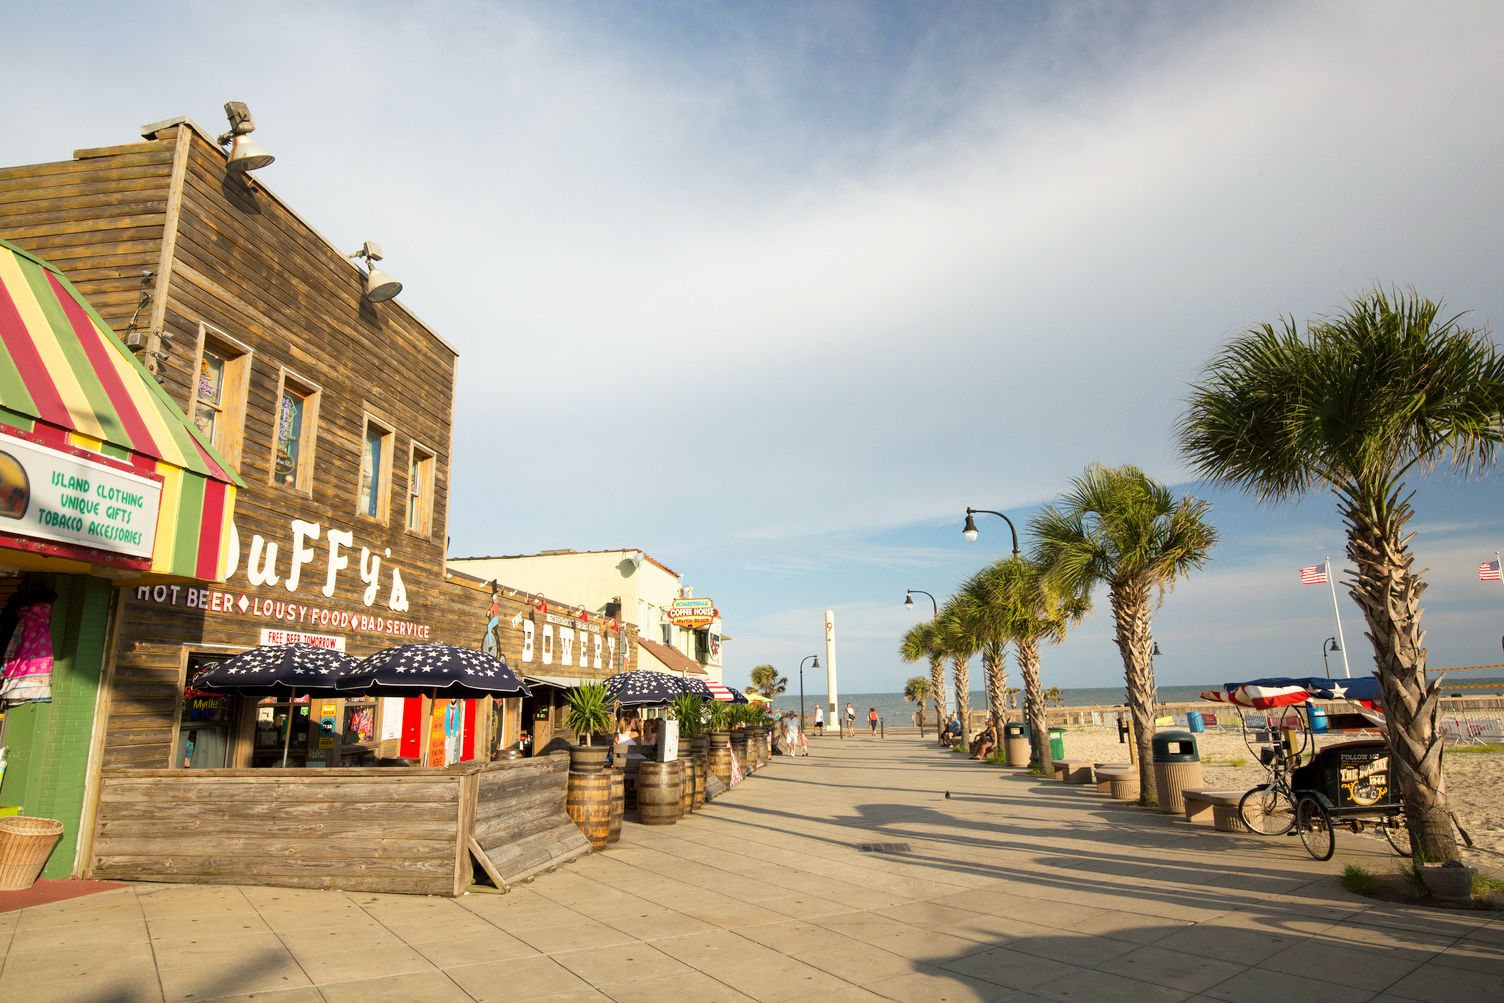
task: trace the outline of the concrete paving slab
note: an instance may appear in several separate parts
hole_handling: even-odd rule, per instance
[[[45,1002],[55,999],[203,999],[241,996],[281,1000],[642,1000],[1059,1000],[1145,1003],[1157,999],[1266,1000],[1297,991],[1302,999],[1483,999],[1497,996],[1504,971],[1504,918],[1388,905],[1350,896],[1335,881],[1345,859],[1371,861],[1360,840],[1329,863],[1312,862],[1294,842],[1202,833],[1159,813],[1106,805],[1093,794],[937,754],[918,739],[816,741],[814,757],[776,763],[712,805],[668,828],[628,824],[623,842],[503,893],[449,898],[246,887],[148,884],[0,915],[0,998]],[[907,842],[895,853],[859,852],[863,842]]]

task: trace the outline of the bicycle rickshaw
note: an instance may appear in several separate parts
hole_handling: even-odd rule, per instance
[[[1295,829],[1313,859],[1328,860],[1335,851],[1335,829],[1343,826],[1357,833],[1371,828],[1383,836],[1399,856],[1411,855],[1401,797],[1389,777],[1389,751],[1383,738],[1372,735],[1383,728],[1383,717],[1374,709],[1380,696],[1378,682],[1375,678],[1343,679],[1273,677],[1223,685],[1223,689],[1202,694],[1203,699],[1232,705],[1238,714],[1246,744],[1270,773],[1269,781],[1246,792],[1239,804],[1239,818],[1251,831],[1276,836]],[[1356,713],[1318,713],[1323,723],[1320,733],[1370,733],[1366,736],[1316,749],[1311,700],[1345,699],[1356,705]],[[1245,708],[1267,712],[1262,727],[1244,717]]]

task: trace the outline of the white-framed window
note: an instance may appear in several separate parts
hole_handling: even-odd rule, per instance
[[[239,468],[243,439],[252,352],[248,347],[207,324],[200,324],[197,363],[190,401],[190,414],[197,428],[233,468]]]
[[[357,496],[357,515],[385,523],[388,519],[392,462],[395,436],[391,428],[368,413],[364,417],[362,433],[360,480]]]
[[[271,483],[307,494],[311,492],[318,413],[321,394],[319,388],[285,369],[280,374],[273,428],[273,447],[270,477]]]
[[[426,537],[432,533],[433,498],[436,462],[434,453],[414,441],[410,446],[409,469],[406,511],[406,530],[410,533]]]

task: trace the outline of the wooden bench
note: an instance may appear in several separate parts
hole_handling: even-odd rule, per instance
[[[1056,779],[1068,784],[1086,784],[1092,782],[1092,764],[1087,762],[1063,760],[1052,761]]]

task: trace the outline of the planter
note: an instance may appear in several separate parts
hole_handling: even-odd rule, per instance
[[[62,837],[64,826],[60,821],[45,818],[23,817],[0,817],[0,890],[21,890],[29,888],[35,883],[51,853]]]
[[[594,746],[574,745],[569,749],[570,763],[570,771],[578,773],[597,773],[604,769],[607,756],[610,750],[609,746],[604,745]]]
[[[619,767],[605,770],[610,782],[610,816],[607,839],[608,844],[618,842],[621,836],[625,807],[625,770]]]
[[[590,843],[593,849],[599,850],[605,847],[609,839],[611,812],[611,778],[606,771],[599,770],[594,772],[569,772],[566,796],[566,812]]]
[[[694,809],[702,808],[708,799],[708,783],[709,741],[708,736],[702,734],[693,739],[693,749],[690,760],[693,766],[696,784],[693,805]]]
[[[730,733],[726,731],[710,732],[709,739],[709,757],[708,768],[726,787],[730,787],[731,777],[731,751],[729,745]]]
[[[683,783],[681,763],[676,760],[666,763],[644,761],[639,766],[637,787],[639,819],[643,825],[672,825],[682,816],[681,800]]]
[[[736,759],[739,763],[744,776],[752,772],[753,767],[749,760],[749,734],[746,728],[732,730],[730,737],[730,744]]]
[[[681,757],[679,761],[681,766],[681,795],[680,804],[682,815],[688,816],[694,810],[696,783],[696,771],[691,757]]]
[[[1473,873],[1472,869],[1455,861],[1439,865],[1421,865],[1421,877],[1431,895],[1438,900],[1458,902],[1471,900],[1472,896]]]

